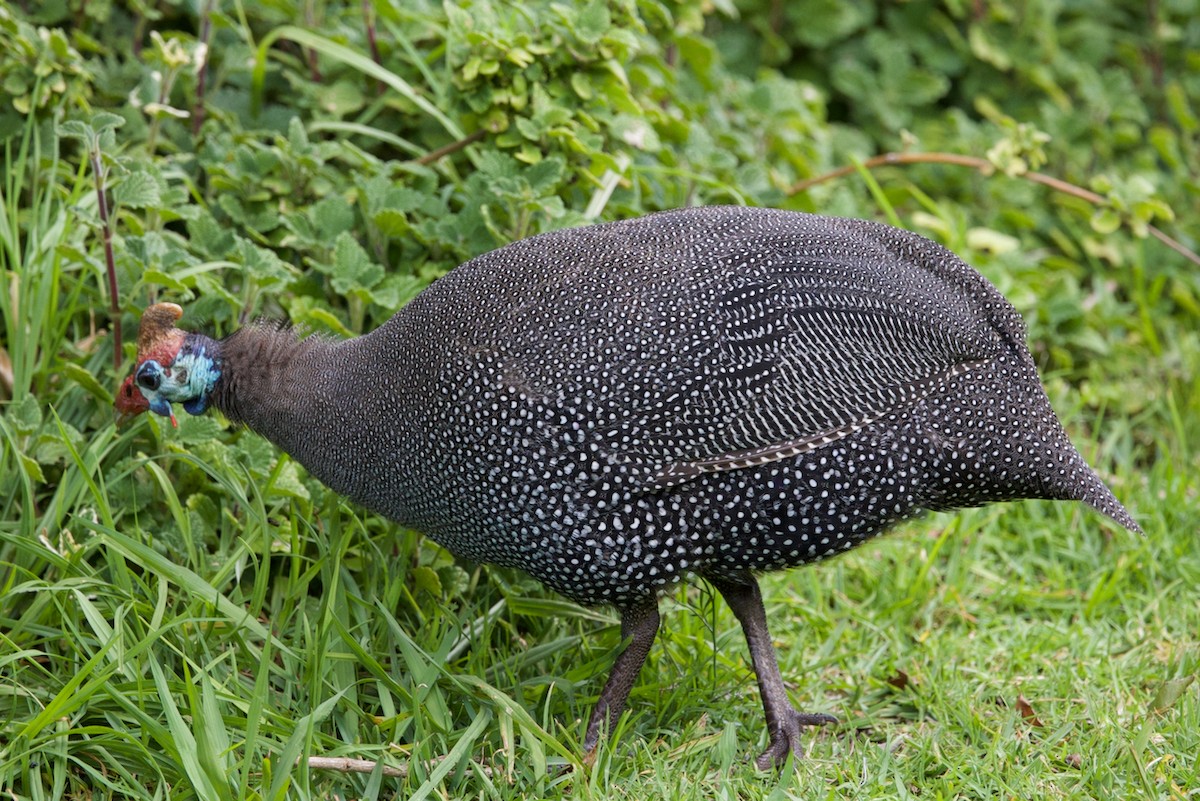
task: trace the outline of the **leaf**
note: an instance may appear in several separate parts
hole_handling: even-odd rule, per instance
[[[629,145],[640,150],[651,152],[659,150],[661,146],[659,138],[653,127],[643,118],[625,114],[616,116],[612,124],[612,131],[614,135]]]
[[[383,82],[436,121],[456,140],[464,138],[463,130],[435,106],[423,97],[404,79],[374,62],[367,56],[305,29],[292,26],[282,26],[273,30],[260,41],[252,73],[252,100],[256,113],[262,97],[265,79],[267,54],[277,40],[283,38],[311,48],[331,58],[336,59],[365,74]]]
[[[325,198],[315,203],[309,208],[307,215],[320,239],[327,243],[345,232],[351,231],[355,223],[354,211],[348,202],[339,196]]]
[[[1030,725],[1036,727],[1043,727],[1044,724],[1038,718],[1029,702],[1023,696],[1019,696],[1016,703],[1016,706],[1023,719]]]
[[[967,233],[967,245],[970,249],[997,255],[1001,255],[1016,251],[1020,246],[1020,240],[1016,238],[992,229],[981,227],[973,227]]]
[[[66,464],[70,461],[73,452],[77,453],[86,449],[86,442],[84,437],[74,426],[60,421],[58,430],[51,433],[43,433],[38,437],[33,455],[37,462],[43,465],[58,463]]]
[[[383,235],[393,238],[398,238],[406,235],[410,228],[406,215],[401,211],[389,208],[379,211],[372,217],[372,221]]]
[[[438,568],[437,572],[445,598],[452,599],[464,595],[470,586],[470,575],[463,568],[456,564]]]
[[[301,480],[297,464],[289,459],[280,469],[274,478],[271,487],[276,493],[298,500],[311,501],[311,493]]]
[[[983,62],[990,64],[1005,73],[1012,68],[1012,61],[1007,52],[1001,47],[996,45],[990,38],[985,26],[976,24],[969,27],[968,38],[972,53]]]
[[[517,117],[514,122],[516,128],[525,138],[535,142],[539,140],[544,132],[542,128],[535,120],[523,117]]]
[[[41,408],[36,398],[32,395],[25,395],[21,401],[9,405],[4,416],[12,423],[14,431],[20,436],[28,436],[37,430],[42,424],[43,418]]]
[[[338,293],[347,294],[355,290],[368,290],[379,282],[384,276],[383,268],[372,261],[366,252],[353,236],[346,231],[337,237],[334,250],[332,267],[329,271],[332,277],[332,285]]]
[[[56,129],[58,136],[65,138],[81,139],[85,144],[89,143],[94,134],[93,129],[87,124],[78,120],[69,120],[58,125]]]
[[[146,285],[162,287],[181,293],[188,293],[188,288],[186,284],[165,272],[161,270],[152,268],[148,268],[142,272],[141,281]]]
[[[497,150],[490,150],[482,152],[478,157],[478,169],[482,174],[495,178],[514,178],[518,176],[520,169],[516,161],[509,155]]]
[[[303,123],[299,117],[294,116],[289,120],[288,129],[288,144],[293,151],[300,152],[306,151],[310,146],[310,142],[307,131]]]
[[[586,5],[576,19],[575,33],[584,43],[596,44],[611,27],[611,17],[606,4],[600,0],[594,0]]]
[[[570,83],[574,92],[584,101],[591,100],[594,94],[590,80],[585,74],[577,72],[571,75],[570,79]]]
[[[414,276],[401,274],[389,274],[371,290],[372,300],[385,308],[395,310],[403,306],[427,286],[427,282]]]
[[[487,727],[492,715],[485,709],[481,709],[469,727],[458,736],[456,743],[430,773],[426,781],[409,797],[409,801],[424,801],[427,797],[432,796],[449,773],[470,757],[470,752],[474,749],[475,742]]]
[[[90,125],[97,135],[102,135],[107,131],[122,127],[125,123],[125,118],[113,113],[101,111],[96,113],[93,117]]]
[[[235,234],[221,225],[207,211],[202,211],[193,219],[188,222],[187,227],[192,247],[208,257],[215,258],[221,258],[227,255],[234,246]]]
[[[333,117],[344,117],[361,109],[365,103],[365,96],[360,87],[355,83],[343,80],[318,90],[317,101],[320,108]]]
[[[328,331],[347,338],[355,336],[354,332],[347,328],[342,321],[326,309],[318,308],[310,308],[302,311],[297,322],[303,322],[320,330]]]
[[[795,35],[800,42],[818,48],[824,48],[844,39],[871,21],[871,4],[848,2],[844,0],[809,0],[802,4],[787,5],[789,22],[795,25]]]
[[[441,598],[443,589],[440,578],[435,570],[429,567],[421,565],[413,568],[410,571],[415,589],[427,592],[436,598]]]
[[[214,416],[206,415],[195,416],[179,412],[179,425],[176,436],[178,441],[183,444],[198,445],[214,442],[220,435],[222,431],[221,425]]]
[[[1165,711],[1176,704],[1196,679],[1196,675],[1189,675],[1184,677],[1163,681],[1150,705],[1150,709],[1155,712]]]
[[[166,730],[160,740],[160,745],[169,752],[173,750],[172,756],[178,760],[189,780],[191,789],[202,799],[214,799],[226,797],[217,788],[201,763],[192,727],[183,717],[179,710],[161,665],[157,660],[151,659],[149,663],[152,675],[157,691],[157,699],[161,705],[162,712],[166,720]]]
[[[113,188],[113,198],[118,205],[133,208],[157,207],[161,202],[160,186],[154,176],[146,172],[132,172]]]
[[[561,180],[565,170],[565,165],[561,158],[551,157],[543,160],[529,168],[525,173],[525,177],[534,193],[540,195],[547,193]]]
[[[277,283],[289,281],[293,278],[291,268],[277,256],[273,250],[259,247],[248,240],[239,237],[238,242],[242,264],[247,275],[251,276],[261,286],[267,286]]]
[[[196,736],[197,762],[216,791],[215,799],[233,799],[228,776],[229,760],[232,752],[228,729],[224,724],[212,679],[207,672],[201,672],[198,677],[186,685],[192,724]]]
[[[41,467],[37,461],[23,453],[19,453],[17,456],[25,472],[33,479],[40,483],[45,483],[46,480]]]
[[[14,96],[20,96],[26,94],[29,89],[29,85],[21,76],[13,74],[7,77],[2,86],[5,92]],[[63,136],[67,135],[64,131],[62,126],[58,126],[58,136]]]
[[[61,368],[66,377],[77,384],[99,401],[103,405],[110,406],[113,402],[113,395],[96,378],[92,373],[75,363],[67,362]]]
[[[1108,235],[1113,233],[1119,229],[1121,224],[1121,217],[1119,213],[1113,209],[1108,207],[1098,209],[1093,213],[1089,221],[1093,230],[1102,235]]]

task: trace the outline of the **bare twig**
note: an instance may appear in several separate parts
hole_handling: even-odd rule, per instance
[[[473,143],[482,139],[486,134],[485,130],[480,129],[462,139],[439,148],[415,160],[417,164],[427,165],[432,163],[445,156],[463,149]]]
[[[119,370],[123,359],[122,348],[122,330],[117,280],[112,242],[112,231],[104,179],[105,171],[98,136],[89,153],[89,157],[95,180],[99,216],[101,221],[110,301],[110,308],[113,337],[113,347],[114,369]]]
[[[944,164],[974,168],[987,176],[995,171],[995,165],[983,158],[959,154],[940,152],[925,152],[905,153],[891,152],[870,158],[861,163],[862,168],[873,169],[878,167],[917,164]],[[1094,205],[1103,205],[1107,202],[1103,196],[1079,186],[1040,172],[1028,172],[1013,176],[1049,187],[1055,191],[1081,199]],[[789,195],[806,191],[814,186],[851,174],[859,168],[856,164],[844,167],[795,183],[788,189]],[[1200,265],[1200,256],[1152,224],[1147,230],[1157,239],[1193,263]]]
[[[373,773],[380,764],[374,760],[359,759],[343,757],[331,757],[309,756],[307,760],[308,768],[315,770],[326,770],[347,773]],[[385,765],[380,768],[383,776],[403,778],[407,776],[410,770],[408,765],[391,766]],[[493,776],[493,770],[489,766],[481,765],[480,767],[486,776]],[[437,757],[425,764],[427,770],[443,760]]]
[[[372,760],[345,758],[311,756],[306,760],[310,769],[335,771],[345,773],[372,773],[377,769],[378,763]],[[380,770],[384,776],[395,777],[406,777],[409,772],[408,766],[390,766],[384,765]]]
[[[1184,257],[1195,264],[1200,265],[1200,256],[1185,246],[1156,227],[1152,225],[1148,227],[1149,233],[1161,242]]]
[[[318,84],[322,82],[322,76],[319,67],[317,53],[315,49],[308,47],[301,47],[302,52],[309,68],[311,81]],[[315,18],[315,14],[313,6],[313,1],[309,0],[305,5],[304,13],[306,26],[314,31],[317,28]]]
[[[381,67],[382,63],[378,44],[374,6],[372,0],[362,0],[361,6],[369,47],[373,61]],[[380,80],[376,78],[376,93],[382,95],[385,90],[385,84]]]
[[[200,45],[199,54],[201,62],[199,66],[197,77],[196,98],[192,119],[192,136],[198,136],[205,114],[204,102],[206,90],[208,63],[209,42],[211,34],[211,19],[213,0],[205,0],[201,14],[201,26],[199,40]]]
[[[925,153],[902,153],[892,152],[869,158],[860,165],[868,170],[883,166],[922,163],[941,163],[975,168],[986,173],[994,170],[994,165],[983,159],[958,154],[933,152]],[[854,173],[858,169],[858,165],[849,165],[796,183],[788,190],[788,194],[793,195],[803,192],[814,186]]]

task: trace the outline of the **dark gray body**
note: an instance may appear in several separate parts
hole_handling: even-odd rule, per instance
[[[217,407],[273,440],[325,483],[363,505],[424,532],[462,557],[521,568],[578,603],[630,605],[692,573],[719,579],[798,565],[843,551],[916,512],[1019,498],[1079,499],[1133,530],[1137,526],[1069,443],[1041,388],[1018,314],[990,283],[946,249],[916,235],[873,223],[759,209],[701,208],[534,237],[474,259],[438,281],[376,331],[350,342],[294,341],[289,333],[251,327],[221,343],[227,370],[213,393]]]

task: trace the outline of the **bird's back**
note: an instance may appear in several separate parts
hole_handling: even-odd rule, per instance
[[[1021,318],[988,282],[943,248],[917,236],[876,224],[769,210],[715,207],[664,213],[630,221],[549,233],[488,253],[451,272],[405,310],[439,340],[425,350],[462,368],[482,355],[504,362],[499,378],[531,396],[562,404],[595,406],[596,428],[611,427],[611,448],[668,465],[828,434],[910,403],[948,375],[1023,347]]]
[[[993,286],[949,251],[923,238],[879,224],[768,210],[714,207],[663,213],[634,220],[544,234],[478,257],[438,281],[364,343],[379,354],[401,354],[401,380],[428,401],[408,404],[403,485],[362,501],[425,528],[462,554],[523,567],[579,601],[612,600],[611,593],[578,591],[578,570],[612,574],[612,583],[646,581],[650,567],[664,584],[683,571],[719,572],[725,564],[767,569],[807,561],[848,546],[921,509],[963,506],[1016,497],[1067,497],[1085,500],[1127,526],[1131,521],[1070,445],[1045,396],[1026,348],[1021,318]],[[387,508],[402,493],[405,508]]]

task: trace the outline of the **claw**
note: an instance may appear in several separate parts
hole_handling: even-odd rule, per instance
[[[793,707],[780,728],[773,732],[770,745],[756,760],[757,767],[764,771],[781,768],[790,754],[794,754],[797,760],[801,758],[800,741],[801,727],[817,726],[836,723],[837,719],[830,715],[817,713],[799,713]]]

